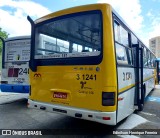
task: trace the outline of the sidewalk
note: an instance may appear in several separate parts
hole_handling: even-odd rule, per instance
[[[12,102],[17,100],[24,99],[24,98],[28,99],[28,94],[22,94],[16,93],[2,92],[0,90],[0,104],[3,104]]]
[[[160,89],[160,85],[156,85],[155,87],[156,89]]]

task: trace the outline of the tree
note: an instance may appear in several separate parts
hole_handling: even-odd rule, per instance
[[[4,39],[8,38],[8,34],[9,35],[7,32],[3,31],[1,27],[0,28],[0,37],[2,37]],[[0,54],[1,56],[2,48],[2,42],[0,40]]]
[[[9,35],[7,32],[3,31],[1,27],[0,28],[0,37],[2,37],[4,39],[8,38],[8,34]],[[0,69],[1,70],[2,64],[2,41],[0,39]],[[0,72],[1,75],[1,71],[0,70]]]

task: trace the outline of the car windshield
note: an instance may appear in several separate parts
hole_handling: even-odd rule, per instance
[[[91,12],[74,13],[76,14],[67,15],[55,18],[56,19],[51,19],[50,21],[42,23],[41,25],[37,25],[36,29],[35,38],[35,59],[54,58],[86,57],[89,56],[96,56],[100,55],[102,47],[102,25],[101,12],[99,11],[89,11]]]

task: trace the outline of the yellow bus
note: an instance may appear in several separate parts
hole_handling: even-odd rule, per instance
[[[93,4],[70,8],[52,13],[34,21],[28,16],[28,19],[32,26],[31,43],[31,48],[30,73],[30,78],[31,90],[28,102],[28,107],[66,115],[110,125],[115,125],[123,119],[127,117],[137,109],[142,111],[144,103],[144,99],[155,86],[154,61],[155,56],[138,38],[113,9],[109,4]]]

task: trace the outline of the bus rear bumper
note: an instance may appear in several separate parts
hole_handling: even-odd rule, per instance
[[[66,115],[77,118],[88,120],[101,123],[103,124],[112,125],[116,125],[116,111],[112,112],[101,112],[89,110],[78,108],[70,107],[59,105],[50,104],[42,102],[39,102],[28,99],[28,107],[31,108],[42,110],[44,110],[50,112],[57,113],[61,114]]]
[[[29,93],[30,87],[29,85],[21,85],[7,84],[1,84],[1,92],[8,92],[21,93]]]

